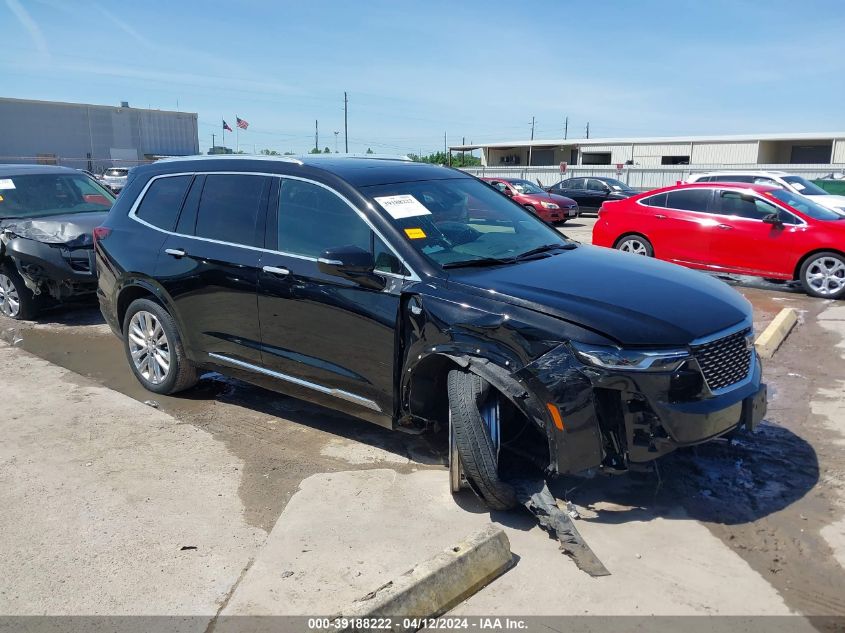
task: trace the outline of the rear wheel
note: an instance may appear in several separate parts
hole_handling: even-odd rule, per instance
[[[40,306],[38,299],[26,285],[17,271],[7,266],[0,269],[0,313],[12,319],[19,320],[32,320],[37,314]]]
[[[461,469],[471,487],[487,506],[495,510],[507,510],[518,504],[513,487],[500,479],[498,470],[501,439],[501,394],[480,376],[461,370],[452,370],[448,376],[448,389],[450,420],[450,439],[458,458],[457,468]],[[460,489],[460,479],[454,478],[460,471],[453,472],[450,464],[452,490]]]
[[[845,257],[838,253],[832,252],[822,252],[810,256],[803,264],[800,271],[800,279],[805,290],[811,296],[830,299],[837,299],[845,297]]]
[[[123,328],[125,352],[131,368],[136,377],[147,390],[164,395],[172,394],[189,388],[196,384],[198,379],[195,367],[187,357],[175,322],[170,314],[160,305],[148,299],[137,299],[131,303],[125,315]]]
[[[639,235],[630,235],[622,238],[615,244],[615,249],[637,255],[652,257],[654,256],[654,250],[652,245],[646,238]]]

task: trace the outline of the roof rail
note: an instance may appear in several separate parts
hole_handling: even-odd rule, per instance
[[[316,160],[347,159],[365,159],[410,162],[414,161],[406,155],[399,155],[372,153],[346,153],[324,154],[311,154],[299,155],[298,158],[305,160]]]
[[[196,155],[162,158],[156,162],[172,162],[200,160],[227,159],[237,159],[242,160],[246,159],[261,160],[273,160],[302,165],[303,161],[293,156],[252,154],[214,154],[210,155]]]

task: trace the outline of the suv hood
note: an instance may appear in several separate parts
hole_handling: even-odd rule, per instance
[[[95,211],[97,212],[77,213],[29,219],[23,218],[9,218],[0,220],[0,231],[8,231],[20,237],[48,244],[65,244],[69,246],[76,247],[92,244],[93,240],[92,235],[93,229],[103,223],[108,215],[108,211]]]
[[[510,304],[549,314],[597,332],[623,345],[638,346],[684,346],[698,338],[718,332],[751,317],[750,303],[726,284],[706,274],[656,260],[602,248],[582,245],[575,249],[540,259],[487,268],[450,269],[449,284],[460,284],[464,289],[489,299],[491,290],[496,292],[496,298]]]

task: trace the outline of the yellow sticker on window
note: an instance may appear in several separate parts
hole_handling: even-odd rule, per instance
[[[405,232],[409,239],[421,239],[426,237],[425,232],[420,228],[405,228]]]

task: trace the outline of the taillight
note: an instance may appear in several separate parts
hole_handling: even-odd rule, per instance
[[[98,226],[93,229],[93,240],[95,244],[100,241],[104,240],[110,235],[112,231],[110,228],[103,226]]]

